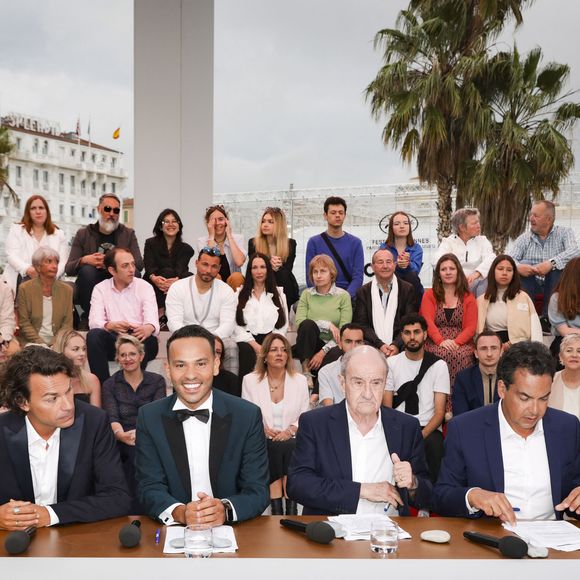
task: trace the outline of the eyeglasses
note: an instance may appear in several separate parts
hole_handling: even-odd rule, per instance
[[[104,206],[103,208],[103,212],[108,213],[113,213],[116,215],[120,214],[120,210],[121,211],[119,207]]]
[[[171,221],[163,220],[162,219],[161,224],[167,226],[173,226],[178,225],[180,224],[176,221]]]
[[[134,359],[138,357],[139,355],[139,353],[135,352],[130,352],[128,353],[123,353],[118,355],[119,358],[124,360],[127,359]]]
[[[200,256],[203,254],[207,254],[218,257],[221,257],[222,254],[218,247],[213,247],[205,246],[200,250],[199,255]]]

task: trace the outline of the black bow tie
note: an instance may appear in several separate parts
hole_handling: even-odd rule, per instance
[[[184,422],[190,417],[195,417],[201,422],[205,423],[209,422],[210,412],[208,409],[197,410],[181,409],[175,411],[177,418],[180,422]]]

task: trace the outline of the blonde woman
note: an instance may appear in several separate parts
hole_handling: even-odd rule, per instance
[[[286,484],[288,468],[295,446],[295,436],[298,429],[298,421],[301,414],[309,409],[309,396],[306,378],[301,374],[295,372],[292,362],[290,344],[282,334],[271,333],[263,341],[256,365],[256,370],[244,377],[242,387],[242,397],[260,407],[262,413],[268,450],[270,477],[270,492],[272,515],[282,515],[282,496],[286,501],[285,511],[286,515],[297,515],[297,502],[287,499]]]
[[[269,257],[276,281],[276,285],[283,288],[287,303],[288,309],[299,299],[299,286],[292,271],[296,254],[296,241],[288,236],[288,227],[284,211],[277,207],[266,207],[263,213],[255,237],[250,239],[248,245],[248,255],[251,256],[256,253],[260,253]]]
[[[84,401],[101,408],[101,386],[98,378],[87,370],[87,351],[86,342],[84,336],[75,330],[61,330],[57,335],[52,349],[63,354],[74,363],[75,376],[72,380],[73,391],[75,399]]]

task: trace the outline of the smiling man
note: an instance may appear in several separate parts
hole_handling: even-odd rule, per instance
[[[260,515],[269,504],[268,458],[260,408],[251,403],[212,388],[213,378],[218,374],[219,362],[215,355],[214,335],[199,325],[190,325],[177,330],[169,339],[167,345],[168,358],[167,370],[175,392],[173,396],[141,407],[137,423],[136,466],[139,499],[149,515],[168,525],[197,523],[218,526],[226,522],[242,521]]]
[[[31,526],[40,527],[77,522],[90,522],[128,514],[131,502],[116,445],[106,412],[83,402],[74,402],[71,381],[73,374],[72,363],[62,355],[40,346],[30,346],[14,355],[7,363],[0,379],[0,404],[10,409],[0,417],[0,529],[23,530]]]
[[[512,346],[501,358],[497,367],[499,403],[483,407],[456,417],[450,422],[445,441],[445,452],[438,481],[434,489],[434,510],[441,515],[479,517],[485,514],[513,524],[517,520],[561,519],[564,511],[575,517],[580,516],[580,423],[574,415],[547,408],[556,364],[547,347],[537,342],[521,342]]]

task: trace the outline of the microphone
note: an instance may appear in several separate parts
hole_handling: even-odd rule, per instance
[[[520,538],[515,536],[505,536],[501,538],[498,538],[477,532],[466,531],[462,533],[465,538],[472,541],[499,549],[500,553],[507,558],[517,559],[522,558],[528,554],[528,546],[526,542]]]
[[[139,544],[141,539],[141,529],[140,531],[141,522],[138,520],[133,520],[130,524],[123,526],[119,532],[119,540],[122,545],[127,548],[132,548]]]
[[[336,538],[335,531],[328,523],[321,521],[317,521],[306,524],[300,521],[285,519],[281,519],[280,523],[283,527],[304,533],[305,533],[308,539],[321,544],[328,544]]]
[[[14,531],[8,534],[5,540],[5,549],[9,554],[14,555],[21,554],[27,550],[31,542],[32,537],[35,535],[37,527],[31,526],[22,531]]]

